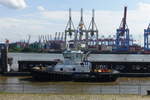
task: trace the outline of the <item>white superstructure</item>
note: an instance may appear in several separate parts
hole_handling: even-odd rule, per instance
[[[57,66],[54,66],[54,67],[53,71],[62,72],[90,72],[91,70],[91,63],[85,60],[86,59],[85,56],[82,51],[75,51],[67,50],[63,53],[64,59],[64,61],[57,62],[59,63],[55,65]]]

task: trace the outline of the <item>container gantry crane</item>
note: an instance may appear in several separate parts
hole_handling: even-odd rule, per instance
[[[67,25],[65,29],[65,39],[64,37],[65,41],[65,45],[67,49],[67,41],[69,35],[71,39],[72,36],[74,36],[74,45],[76,45],[77,36],[77,32],[74,26],[71,15],[71,8],[69,8],[69,22],[68,20]]]
[[[81,16],[79,24],[77,29],[79,34],[79,41],[82,41],[83,37],[83,35],[87,34],[87,30],[83,20],[83,8],[81,8]]]
[[[128,51],[129,49],[129,42],[130,40],[129,35],[129,31],[128,27],[126,23],[127,9],[126,5],[124,8],[124,16],[120,25],[119,29],[117,29],[116,36],[116,49],[114,50],[121,51]]]
[[[95,12],[93,8],[92,13],[92,19],[88,28],[88,33],[89,33],[91,34],[86,34],[87,36],[86,35],[87,39],[86,40],[88,44],[88,40],[91,39],[94,41],[93,39],[95,38],[95,43],[96,41],[95,45],[96,44],[97,51],[99,47],[97,46],[99,46],[98,35],[98,30],[97,26],[95,22]],[[88,45],[87,43],[86,45]]]
[[[81,8],[81,16],[78,27],[77,26],[77,31],[78,35],[77,36],[78,46],[76,47],[81,47],[78,45],[85,44],[85,48],[87,49],[88,39],[88,32],[83,20],[83,8]]]
[[[146,51],[150,51],[150,39],[149,41],[150,33],[150,24],[149,24],[147,29],[144,29],[144,50]]]

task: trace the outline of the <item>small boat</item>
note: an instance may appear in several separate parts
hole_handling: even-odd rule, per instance
[[[93,71],[91,62],[87,61],[89,60],[87,59],[90,53],[91,52],[89,52],[85,54],[82,51],[78,50],[72,51],[74,50],[67,50],[63,52],[63,54],[64,60],[56,59],[54,60],[58,62],[55,66],[51,66],[45,67],[39,66],[33,67],[31,73],[34,79],[39,80],[57,81],[113,81],[117,79],[118,75],[119,72],[113,70],[100,67],[96,67]]]

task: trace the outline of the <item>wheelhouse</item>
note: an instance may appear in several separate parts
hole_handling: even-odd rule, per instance
[[[76,62],[82,62],[83,58],[83,52],[81,51],[72,51],[68,50],[64,52],[63,53],[64,59],[69,60],[75,61]]]

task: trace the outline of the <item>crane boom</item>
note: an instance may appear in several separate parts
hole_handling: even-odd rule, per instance
[[[127,7],[125,5],[124,11],[123,24],[123,29],[125,30],[126,25],[126,21],[127,11]]]

